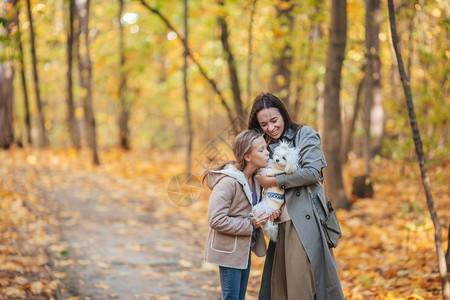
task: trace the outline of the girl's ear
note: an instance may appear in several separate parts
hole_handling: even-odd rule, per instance
[[[250,156],[250,154],[246,154],[245,156],[244,154],[244,159],[246,162],[250,162],[251,161]]]

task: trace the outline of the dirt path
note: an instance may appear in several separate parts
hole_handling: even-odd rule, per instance
[[[203,225],[195,225],[184,217],[174,205],[158,199],[144,181],[124,179],[111,176],[103,176],[85,171],[66,171],[48,170],[40,174],[42,182],[50,182],[51,188],[44,191],[46,197],[52,202],[60,224],[61,236],[64,241],[57,253],[57,267],[65,274],[64,283],[69,293],[82,299],[220,299],[218,274],[213,266],[203,263],[203,235],[199,232],[207,232]]]

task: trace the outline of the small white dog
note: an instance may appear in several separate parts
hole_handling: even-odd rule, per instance
[[[274,176],[283,173],[290,174],[296,172],[299,167],[298,163],[299,155],[299,148],[291,148],[287,142],[281,142],[280,145],[275,148],[272,159],[272,162],[265,171],[267,176]],[[266,215],[280,209],[285,200],[284,191],[277,186],[273,186],[266,189],[264,189],[263,198],[261,202],[254,206],[254,215],[257,215],[265,210]],[[271,240],[275,242],[277,241],[278,228],[278,224],[273,224],[269,219],[264,226],[264,230]]]

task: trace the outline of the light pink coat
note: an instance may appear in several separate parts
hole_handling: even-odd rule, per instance
[[[241,269],[247,269],[248,257],[250,251],[251,239],[253,228],[250,220],[249,215],[252,210],[252,201],[251,192],[243,173],[237,169],[232,165],[227,165],[222,170],[210,172],[206,178],[206,184],[212,191],[209,201],[208,212],[208,221],[210,228],[207,239],[205,253],[205,261],[219,265]],[[266,244],[261,230],[255,245],[252,249],[257,256],[261,257],[265,255],[266,249]],[[260,188],[256,181],[257,198],[259,199]]]

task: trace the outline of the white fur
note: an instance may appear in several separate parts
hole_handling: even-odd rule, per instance
[[[270,168],[276,169],[284,173],[289,174],[294,173],[298,168],[299,148],[293,148],[289,147],[289,144],[285,142],[281,142],[279,146],[275,148],[273,155],[273,163]]]
[[[274,176],[281,173],[291,174],[298,170],[299,149],[289,147],[289,144],[285,142],[281,142],[280,145],[275,148],[272,159],[274,159],[265,172],[269,176]],[[277,187],[270,187],[264,190],[263,198],[261,202],[254,206],[254,214],[255,216],[264,211],[266,216],[279,209],[284,202],[284,200],[273,199],[267,196],[268,193],[280,195],[284,198],[284,190],[282,190]],[[278,224],[273,224],[269,219],[264,225],[264,230],[271,240],[275,242],[277,241],[278,229]]]

